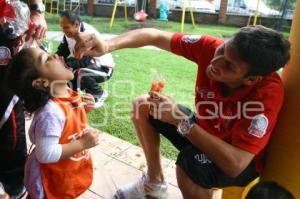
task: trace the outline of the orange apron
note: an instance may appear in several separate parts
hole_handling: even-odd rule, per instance
[[[90,186],[92,182],[93,174],[92,160],[90,155],[87,151],[83,151],[76,154],[69,158],[60,161],[56,163],[40,164],[40,171],[45,195],[47,199],[72,199],[77,197],[87,190]],[[76,92],[71,91],[71,96],[68,98],[57,98],[51,99],[60,106],[64,113],[66,119],[64,128],[60,138],[59,143],[62,144],[69,143],[76,140],[80,138],[82,132],[87,126],[87,118],[85,110],[80,97]]]

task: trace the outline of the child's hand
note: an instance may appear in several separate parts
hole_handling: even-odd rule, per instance
[[[84,131],[82,137],[80,139],[81,144],[82,144],[84,149],[88,149],[93,147],[97,145],[98,145],[100,137],[100,132],[97,130],[93,128],[89,128],[85,130]]]
[[[94,97],[90,94],[88,93],[86,93],[81,96],[81,97],[84,104],[85,111],[88,112],[89,112],[95,109],[95,101]]]

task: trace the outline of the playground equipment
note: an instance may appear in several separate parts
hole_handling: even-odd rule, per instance
[[[300,198],[300,155],[300,122],[295,118],[298,118],[300,113],[300,106],[299,102],[300,98],[299,82],[300,72],[300,65],[299,61],[300,49],[300,2],[297,0],[290,33],[291,51],[291,59],[287,67],[283,69],[282,78],[285,88],[285,100],[275,130],[274,130],[267,156],[265,169],[262,175],[262,180],[273,180],[281,184],[293,193],[296,198]]]
[[[148,15],[143,11],[145,10],[141,10],[139,11],[134,13],[134,19],[139,22],[144,22],[146,19]]]
[[[257,0],[256,9],[254,17],[253,25],[256,25],[258,14],[259,16],[259,6],[260,0]]]
[[[140,6],[139,2],[138,4],[139,0],[136,0],[135,4],[135,8],[134,19],[139,22],[144,22],[146,19],[148,15],[145,13],[146,7],[146,0],[140,0],[141,4],[141,6],[139,9],[139,4]]]
[[[160,7],[159,5],[160,11],[160,17],[157,19],[163,21],[168,21],[169,6],[168,5],[166,1],[167,0],[160,0]]]
[[[110,28],[112,28],[115,16],[116,10],[116,9],[118,5],[119,0],[115,0],[114,5],[112,16],[110,22]],[[124,7],[123,5],[124,9],[124,16],[126,24],[128,22],[127,11],[127,7],[126,0],[124,0]]]
[[[139,8],[138,0],[136,0],[135,4],[135,8],[134,19],[139,22],[143,22],[145,21],[147,16],[149,16],[145,13],[146,7],[146,0],[141,0],[141,8]],[[110,29],[113,25],[114,20],[116,12],[116,11],[119,1],[120,0],[115,0],[114,5],[113,11],[110,22]],[[126,24],[128,22],[127,11],[127,5],[126,0],[124,0],[124,16]]]
[[[193,27],[195,27],[195,24],[193,12],[193,8],[192,8],[190,0],[184,0],[182,8],[182,13],[181,28],[181,32],[184,32],[184,28],[185,14],[186,8],[188,3],[188,7],[190,11],[191,19]]]
[[[82,0],[63,0],[62,2],[59,0],[44,0],[43,2],[46,6],[49,5],[50,5],[50,10],[49,8],[50,14],[53,14],[55,11],[55,14],[58,14],[62,6],[63,10],[63,11],[68,10],[72,11],[77,10],[79,16],[81,12],[81,6],[82,8],[81,1]]]

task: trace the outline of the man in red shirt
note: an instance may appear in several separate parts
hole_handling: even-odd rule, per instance
[[[242,27],[232,38],[225,41],[209,36],[196,36],[165,32],[153,29],[141,29],[129,32],[107,41],[96,40],[90,35],[79,35],[77,39],[82,41],[76,46],[78,52],[86,55],[92,53],[100,55],[117,49],[138,47],[146,45],[153,45],[188,59],[198,64],[197,80],[195,90],[195,113],[185,107],[179,105],[171,98],[156,92],[151,92],[147,95],[139,97],[134,101],[132,111],[132,120],[147,160],[148,172],[138,181],[124,187],[117,191],[116,198],[142,198],[147,195],[154,197],[164,197],[167,189],[162,170],[159,149],[159,132],[173,143],[180,151],[176,163],[177,182],[184,198],[211,198],[213,187],[240,186],[245,186],[259,175],[262,169],[264,153],[282,105],[284,96],[284,89],[281,80],[276,71],[285,65],[290,57],[290,44],[280,33],[261,26]],[[84,49],[92,49],[88,52],[82,53]]]

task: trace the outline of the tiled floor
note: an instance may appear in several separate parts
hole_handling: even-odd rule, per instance
[[[102,137],[100,144],[91,151],[93,156],[94,162],[94,180],[89,192],[81,196],[82,199],[111,198],[117,188],[127,183],[137,180],[141,176],[142,172],[146,170],[146,162],[141,148],[132,145],[124,141],[103,132]],[[169,189],[168,198],[176,199],[182,198],[181,194],[177,186],[174,166],[175,162],[165,158],[162,158],[164,169],[165,174],[166,172],[166,179],[169,183]]]

